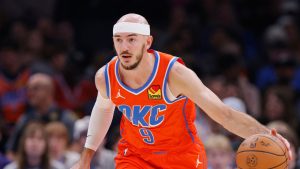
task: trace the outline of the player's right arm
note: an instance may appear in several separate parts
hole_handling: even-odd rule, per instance
[[[96,151],[103,140],[108,130],[112,120],[115,106],[112,102],[108,97],[106,93],[106,85],[104,71],[105,67],[103,67],[96,73],[95,80],[96,87],[98,91],[98,93],[97,98],[92,111],[89,124],[86,141],[83,152],[82,151],[81,157],[79,162],[70,169],[90,169],[90,163]]]

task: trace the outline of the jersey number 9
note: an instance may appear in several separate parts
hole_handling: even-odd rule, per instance
[[[142,137],[143,137],[143,141],[148,144],[154,144],[155,140],[154,142],[154,137],[151,131],[151,130],[144,128],[140,128],[139,131]]]

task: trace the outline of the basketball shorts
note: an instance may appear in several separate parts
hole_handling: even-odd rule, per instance
[[[118,153],[115,159],[116,165],[116,169],[207,169],[207,163],[205,151],[203,147],[197,144],[194,144],[183,150],[179,152],[178,151],[174,152],[147,152],[135,149],[129,146],[119,144]]]

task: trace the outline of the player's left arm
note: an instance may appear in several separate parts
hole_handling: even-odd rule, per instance
[[[172,92],[174,96],[181,95],[186,96],[196,103],[208,116],[218,123],[231,132],[236,134],[243,138],[245,138],[255,134],[263,133],[264,134],[272,133],[269,129],[264,126],[252,117],[245,113],[237,111],[224,104],[212,91],[205,86],[194,72],[190,69],[180,63],[176,62],[172,68],[170,72],[169,79],[169,85]],[[289,146],[287,141],[281,137],[285,143]],[[277,134],[279,138],[282,136]]]
[[[233,109],[223,103],[211,90],[206,87],[192,70],[188,68],[181,64],[175,63],[170,72],[169,80],[169,84],[170,88],[174,95],[185,95],[197,104],[208,116],[228,130],[244,138],[254,134],[261,133],[268,133],[271,131],[259,123],[253,118],[245,113],[240,112]]]

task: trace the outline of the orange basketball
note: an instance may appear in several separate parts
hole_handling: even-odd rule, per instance
[[[276,169],[287,169],[288,167],[288,153],[286,148],[284,144],[277,138],[273,136],[265,134],[257,134],[247,138],[241,143],[236,154],[236,162],[239,169],[271,169],[269,168]]]

